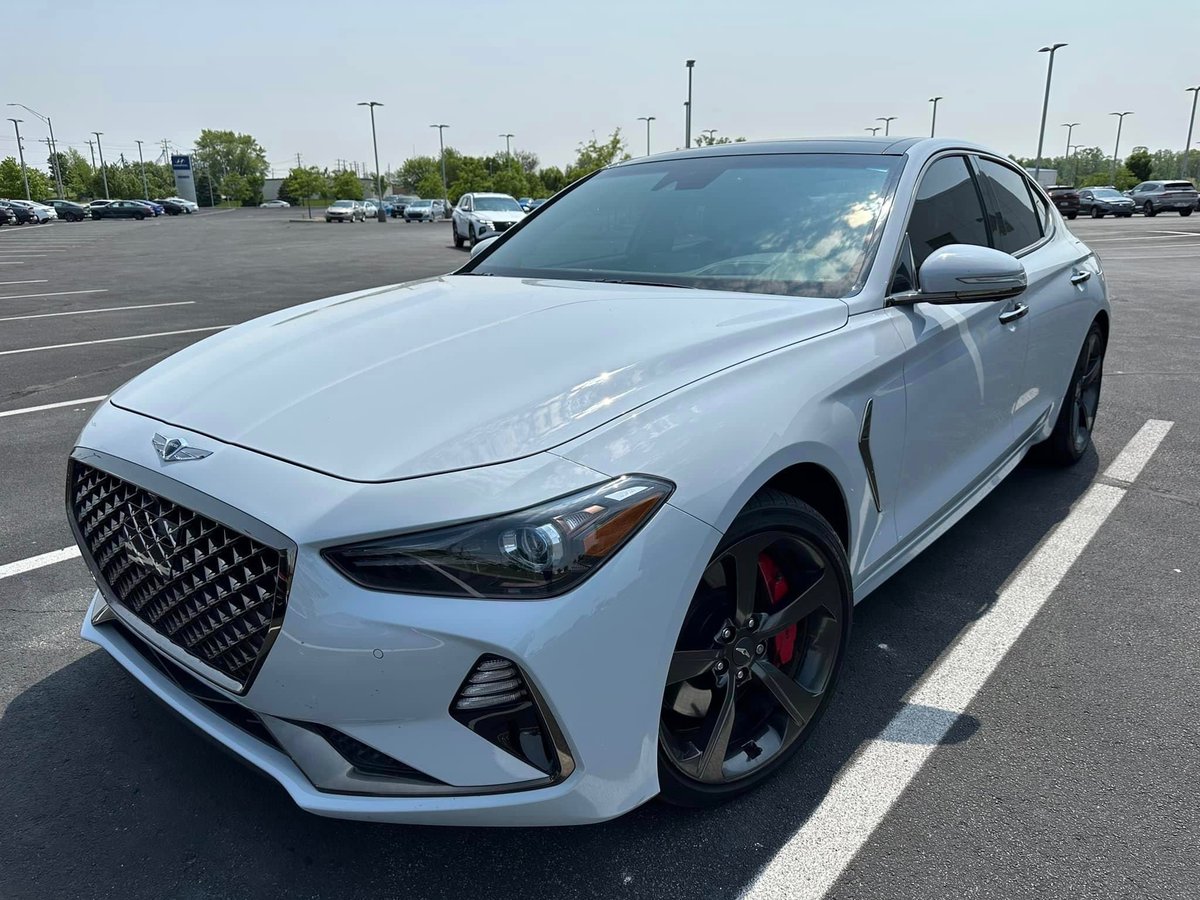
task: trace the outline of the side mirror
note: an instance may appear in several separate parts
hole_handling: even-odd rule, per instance
[[[909,291],[891,298],[893,303],[906,303],[927,302],[937,304],[972,303],[1007,299],[1023,293],[1027,287],[1027,276],[1022,263],[1011,255],[991,248],[971,245],[953,244],[939,249],[929,256],[919,269],[920,291]]]
[[[471,248],[470,255],[472,258],[482,252],[499,238],[496,236],[492,236],[479,241]]]

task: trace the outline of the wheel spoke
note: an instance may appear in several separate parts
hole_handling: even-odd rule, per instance
[[[834,576],[827,567],[820,574],[816,581],[766,620],[760,631],[762,637],[770,637],[801,621],[819,609],[824,609],[832,616],[836,617],[841,601],[840,592]]]
[[[731,736],[735,717],[735,698],[736,692],[732,679],[727,678],[724,698],[712,726],[709,739],[702,752],[696,765],[696,776],[703,781],[713,783],[721,782],[724,778],[723,767]]]
[[[1102,356],[1097,352],[1094,360],[1089,359],[1089,365],[1087,370],[1081,378],[1082,389],[1086,390],[1094,384],[1098,379],[1100,374],[1102,363]]]
[[[751,536],[730,548],[729,555],[734,564],[734,576],[733,581],[736,606],[735,622],[740,625],[755,612],[758,588],[762,578],[759,567],[759,555],[776,540],[773,534]]]
[[[809,722],[820,704],[822,694],[814,694],[790,678],[774,665],[765,660],[760,660],[753,664],[753,672],[776,699],[792,721],[802,728]]]
[[[1078,402],[1079,423],[1079,427],[1086,432],[1090,432],[1092,425],[1092,418],[1085,399],[1081,398]]]
[[[722,649],[713,648],[704,650],[684,651],[676,651],[672,656],[669,668],[667,683],[669,685],[690,679],[707,672],[721,656]]]

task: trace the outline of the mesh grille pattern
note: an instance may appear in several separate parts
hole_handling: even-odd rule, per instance
[[[284,553],[117,477],[73,460],[69,474],[71,508],[86,550],[113,597],[156,632],[207,665],[245,686],[256,668],[273,622],[282,616],[287,594],[286,560]]]

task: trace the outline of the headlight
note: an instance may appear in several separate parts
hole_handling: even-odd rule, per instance
[[[480,224],[487,228],[491,228],[495,225],[491,220],[480,218]]]
[[[544,599],[562,594],[585,580],[617,552],[669,497],[674,485],[648,476],[630,475],[540,505],[490,519],[427,532],[401,535],[325,550],[322,555],[347,578],[364,587],[388,592],[474,598],[509,599]]]

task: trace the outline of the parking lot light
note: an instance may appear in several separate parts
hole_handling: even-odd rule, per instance
[[[1115,141],[1110,180],[1114,187],[1116,186],[1116,174],[1118,162],[1119,144],[1124,117],[1132,113],[1132,111],[1124,111],[1122,112],[1112,112],[1108,115],[1118,116],[1118,126]]]
[[[936,127],[937,105],[940,100],[945,98],[941,96],[929,98],[932,105],[932,112],[930,138],[935,137]]]
[[[1064,167],[1069,162],[1071,151],[1071,140],[1073,128],[1082,123],[1075,122],[1073,123],[1062,123],[1062,127],[1068,127],[1068,133],[1066,143],[1066,154],[1064,158]],[[1064,179],[1062,183],[1067,183]],[[1074,178],[1074,173],[1072,173]]]
[[[878,131],[881,130],[882,126],[874,126],[872,127],[866,127],[864,130],[870,131],[874,137]]]
[[[504,138],[506,141],[506,157],[511,158],[511,139],[516,135],[512,133],[502,133],[497,136]]]
[[[16,134],[16,138],[26,198],[26,200],[31,200],[31,196],[30,191],[25,163],[23,155],[23,150],[19,128],[19,123],[23,121],[22,119],[12,118],[7,119],[13,123]]]
[[[1181,162],[1181,178],[1187,179],[1189,175],[1189,149],[1192,143],[1192,137],[1197,105],[1197,97],[1200,96],[1200,86],[1187,88],[1186,91],[1193,93],[1193,99],[1188,126],[1187,137]]]
[[[374,101],[364,101],[356,105],[369,107],[371,121],[376,180],[377,197],[380,201],[377,211],[377,222],[386,223],[386,216],[382,203],[382,174],[380,170],[377,143],[374,111],[375,107],[384,105],[380,102]]]
[[[646,154],[647,156],[651,155],[651,122],[657,118],[653,116],[640,116],[637,120],[646,122]]]
[[[898,118],[897,116],[888,116],[886,117],[876,117],[876,121],[880,121],[884,122],[885,137],[890,135],[890,122]]]
[[[1059,42],[1052,45],[1040,48],[1038,52],[1049,52],[1049,58],[1038,143],[1035,165],[1034,181],[1040,183],[1039,179],[1041,168],[1045,129],[1055,53],[1059,49],[1068,45],[1063,42]]]
[[[135,143],[138,145],[139,153],[139,159],[143,184],[144,199],[150,200],[145,171],[144,160],[142,147],[143,141],[135,139]]]
[[[441,168],[441,176],[443,192],[443,200],[448,206],[448,191],[446,177],[446,168],[444,142],[444,130],[450,126],[443,123],[441,124],[432,124],[428,127],[439,129],[439,135],[440,160]]]
[[[695,59],[687,59],[686,64],[688,79],[688,84],[687,99],[685,105],[685,149],[690,149],[691,143],[692,107],[693,87],[693,71],[695,63]]]

